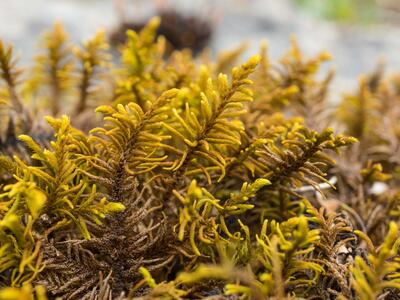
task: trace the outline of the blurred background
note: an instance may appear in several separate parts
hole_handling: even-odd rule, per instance
[[[380,61],[384,62],[389,73],[400,70],[400,0],[176,0],[172,1],[130,0],[0,0],[0,39],[14,44],[20,55],[20,65],[28,64],[35,52],[40,33],[52,26],[55,21],[61,21],[69,33],[72,40],[78,42],[91,36],[101,27],[117,42],[121,38],[120,33],[130,26],[139,27],[153,15],[164,13],[162,25],[166,33],[171,34],[172,43],[181,46],[189,42],[196,52],[206,45],[213,53],[238,47],[244,42],[248,43],[248,53],[256,53],[262,40],[268,40],[270,56],[277,60],[289,47],[291,34],[295,34],[304,53],[310,55],[326,49],[332,54],[334,59],[327,68],[335,67],[337,76],[333,84],[337,92],[350,90],[356,85],[359,74],[372,71]]]

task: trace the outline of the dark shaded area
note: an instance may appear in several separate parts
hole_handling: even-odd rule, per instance
[[[166,38],[168,45],[167,52],[171,52],[176,49],[180,50],[181,49],[188,48],[192,50],[195,55],[206,47],[209,43],[213,33],[212,24],[207,20],[202,19],[196,16],[187,16],[172,9],[167,10],[162,10],[158,12],[161,22],[157,32],[158,36],[162,35]],[[139,31],[146,25],[147,21],[145,22],[122,22],[118,28],[110,36],[110,40],[112,45],[116,46],[124,43],[126,39],[126,31],[129,30]]]

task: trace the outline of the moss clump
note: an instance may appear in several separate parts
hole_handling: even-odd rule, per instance
[[[326,52],[308,60],[304,58],[295,41],[277,66],[270,63],[263,45],[259,55],[232,69],[228,75],[221,73],[235,64],[241,50],[222,54],[216,62],[197,62],[186,49],[165,57],[163,37],[155,39],[158,21],[154,19],[139,33],[129,31],[117,65],[112,64],[102,32],[82,46],[71,46],[60,24],[44,37],[42,52],[36,59],[32,72],[21,73],[16,67],[11,48],[0,44],[2,114],[0,173],[0,299],[201,299],[296,299],[397,299],[400,286],[400,273],[398,225],[400,215],[398,142],[400,137],[398,128],[400,84],[396,78],[384,78],[379,71],[361,79],[359,92],[346,96],[338,109],[328,109],[328,88],[332,75],[317,76],[319,65],[330,58]],[[354,137],[334,133],[331,125]]]

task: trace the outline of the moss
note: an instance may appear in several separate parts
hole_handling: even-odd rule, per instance
[[[377,72],[360,80],[360,92],[345,96],[338,110],[330,109],[327,101],[332,72],[321,78],[318,67],[331,57],[324,52],[310,59],[304,57],[295,41],[277,65],[269,61],[264,44],[259,53],[241,64],[236,63],[244,47],[220,55],[216,62],[196,61],[186,49],[165,56],[163,37],[156,39],[158,20],[154,18],[141,32],[127,32],[127,43],[121,48],[120,62],[112,65],[103,32],[81,46],[70,45],[60,24],[44,36],[42,51],[32,71],[24,74],[17,68],[11,47],[0,45],[2,102],[7,121],[2,124],[0,170],[0,299],[206,299],[374,299],[399,295],[400,262],[398,252],[399,197],[398,120],[399,78],[388,78]],[[226,75],[221,73],[232,65],[237,65]]]

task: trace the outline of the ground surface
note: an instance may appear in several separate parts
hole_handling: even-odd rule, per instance
[[[336,68],[338,76],[335,81],[336,94],[350,89],[355,85],[358,74],[370,71],[380,59],[385,58],[388,71],[400,71],[400,27],[394,22],[386,22],[382,24],[365,26],[351,25],[339,25],[333,22],[316,19],[309,14],[296,8],[287,0],[206,0],[176,0],[169,3],[179,3],[179,9],[186,11],[195,11],[202,15],[212,15],[218,19],[215,35],[211,46],[214,51],[235,47],[243,41],[248,41],[252,44],[249,52],[256,52],[261,39],[269,40],[271,57],[276,58],[289,47],[289,38],[292,33],[296,34],[304,51],[308,54],[313,54],[322,49],[327,49],[332,53],[335,59],[331,66]],[[0,0],[0,37],[4,40],[13,42],[20,51],[22,62],[28,62],[34,52],[39,33],[50,26],[56,20],[62,20],[74,40],[78,41],[88,37],[101,27],[111,31],[119,22],[112,0]],[[148,1],[140,1],[127,0],[128,16],[146,15],[153,10]]]

